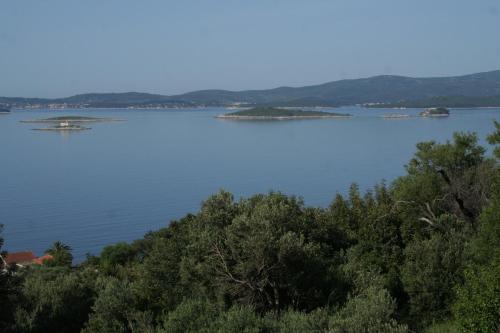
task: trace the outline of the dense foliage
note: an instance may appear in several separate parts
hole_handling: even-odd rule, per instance
[[[78,266],[71,266],[71,248],[57,241],[48,251],[56,259],[41,266],[22,269],[8,269],[0,275],[0,332],[336,332],[340,333],[427,332],[500,332],[500,173],[498,169],[499,148],[494,149],[495,157],[490,159],[474,134],[457,133],[450,143],[425,142],[418,144],[414,158],[407,164],[407,173],[390,185],[381,184],[362,195],[354,184],[347,196],[337,195],[328,208],[307,207],[300,198],[272,192],[237,200],[228,192],[221,191],[204,201],[199,212],[185,217],[130,244],[120,243],[106,247],[99,256],[90,256]],[[496,123],[496,131],[488,138],[492,145],[500,144],[500,124]]]
[[[317,111],[306,111],[294,109],[289,109],[269,107],[254,107],[256,108],[247,109],[226,114],[225,116],[236,117],[288,117],[321,117],[344,116],[350,116],[347,114],[342,114],[329,112]]]

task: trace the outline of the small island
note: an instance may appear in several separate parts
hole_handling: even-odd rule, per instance
[[[272,107],[258,107],[250,109],[234,112],[216,116],[216,118],[222,119],[239,120],[280,120],[303,119],[333,118],[347,118],[352,116],[349,114],[345,114],[328,112],[318,111],[309,111],[285,109]]]
[[[67,122],[62,122],[55,126],[44,128],[35,128],[32,130],[43,131],[75,131],[90,130],[91,128],[73,124],[71,124]]]
[[[421,116],[424,117],[445,117],[449,116],[450,113],[449,110],[443,107],[439,107],[435,108],[429,108],[420,113]]]
[[[406,114],[401,114],[394,113],[390,114],[385,114],[381,116],[382,118],[387,119],[407,119],[411,117],[410,115]]]
[[[22,123],[35,123],[50,124],[54,124],[54,126],[42,128],[35,128],[32,130],[43,131],[76,131],[89,130],[92,128],[82,126],[81,123],[95,123],[99,122],[122,121],[118,119],[89,117],[77,116],[57,116],[59,117],[54,117],[42,119],[28,120],[21,120]]]
[[[122,121],[121,119],[107,118],[90,117],[76,116],[60,116],[58,117],[54,117],[42,119],[26,120],[22,120],[19,122],[26,123],[68,123],[68,124],[75,123],[82,123],[99,122]]]

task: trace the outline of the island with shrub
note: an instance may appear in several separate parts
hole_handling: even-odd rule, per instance
[[[428,108],[419,114],[422,116],[425,117],[445,117],[449,116],[450,113],[448,109],[443,107],[437,107],[435,108]]]
[[[216,118],[222,119],[241,120],[279,120],[302,119],[334,118],[347,118],[352,116],[349,114],[336,113],[320,111],[307,111],[295,109],[288,109],[272,107],[255,107],[255,108],[243,110],[216,116]]]
[[[82,126],[82,124],[115,121],[121,121],[120,119],[106,118],[95,117],[75,116],[56,116],[58,117],[53,117],[41,119],[23,120],[19,122],[26,123],[32,123],[51,124],[54,126],[42,128],[35,128],[32,130],[45,131],[75,131],[88,130],[92,128]]]

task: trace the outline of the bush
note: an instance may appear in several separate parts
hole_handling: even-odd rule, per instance
[[[328,330],[329,314],[327,310],[321,308],[309,313],[294,311],[288,311],[281,315],[279,319],[278,326],[280,332],[294,333],[311,332],[324,332]]]
[[[424,332],[425,333],[456,333],[460,332],[458,327],[455,322],[449,321],[447,322],[446,322],[435,324],[427,328]]]
[[[39,267],[28,272],[21,289],[21,299],[16,310],[16,331],[43,332],[78,332],[87,319],[92,300],[92,296],[91,289],[86,278],[65,268],[56,267],[52,268],[46,267]]]
[[[166,314],[163,321],[163,332],[167,333],[182,333],[211,332],[211,326],[218,318],[219,312],[218,308],[213,304],[205,300],[185,300],[174,310]]]
[[[416,240],[409,244],[405,250],[406,260],[402,270],[404,287],[410,298],[409,303],[410,317],[413,324],[417,327],[423,327],[435,321],[444,320],[450,316],[454,295],[453,288],[457,283],[461,283],[464,265],[463,251],[465,241],[460,233],[451,232],[445,235],[437,233],[429,239],[420,241]]]
[[[488,266],[468,269],[465,274],[466,282],[464,285],[457,288],[457,301],[454,306],[454,313],[457,320],[464,332],[491,333],[500,332],[500,260],[497,258],[496,262]]]
[[[404,326],[398,324],[392,317],[396,307],[395,301],[391,297],[388,291],[384,289],[379,289],[370,287],[358,295],[349,299],[343,308],[342,308],[334,315],[329,324],[331,333],[405,333],[409,330]]]
[[[98,296],[92,308],[93,312],[85,328],[82,332],[86,333],[109,332],[126,332],[129,325],[129,316],[136,311],[134,306],[135,304],[135,298],[128,282],[119,280],[115,278],[101,278],[98,282]]]
[[[260,317],[251,306],[233,306],[228,311],[224,312],[214,324],[210,331],[224,333],[256,333],[263,332],[266,328],[266,320]]]
[[[136,252],[132,246],[126,243],[122,242],[114,245],[107,246],[102,250],[100,258],[100,266],[105,273],[109,274],[114,272],[119,265],[124,265],[129,262],[133,260]]]

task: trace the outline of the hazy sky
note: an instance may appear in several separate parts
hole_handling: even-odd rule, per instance
[[[123,0],[32,0],[0,0],[0,96],[59,97],[88,92],[116,92],[135,91],[172,94],[207,88],[218,88],[235,90],[308,85],[346,78],[355,78],[383,74],[397,74],[413,76],[444,76],[500,69],[500,0],[348,0],[181,0],[177,1]]]

